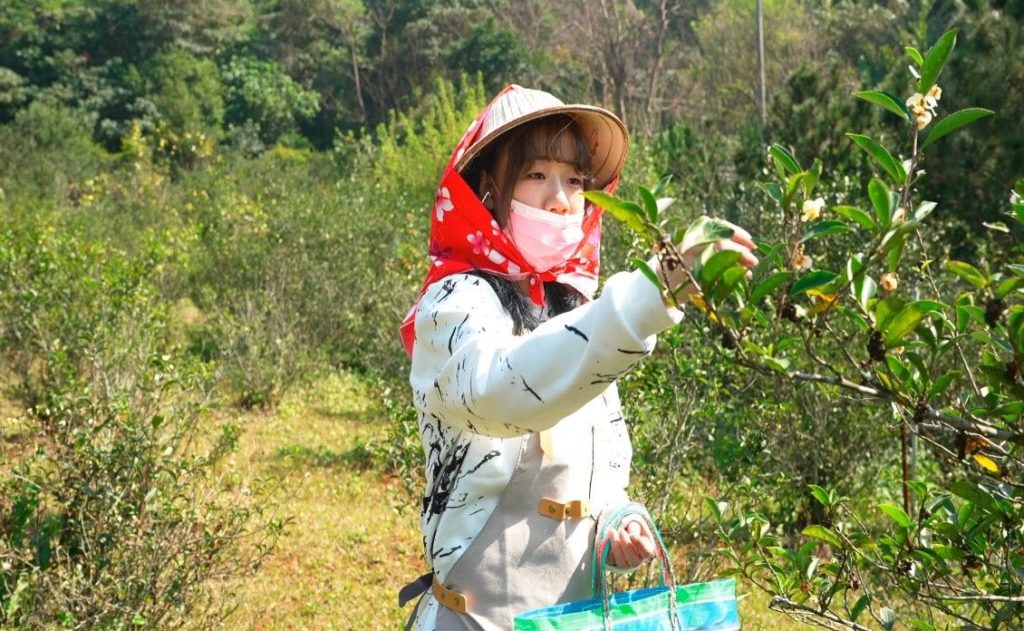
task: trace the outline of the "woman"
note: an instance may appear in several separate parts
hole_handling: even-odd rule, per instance
[[[402,325],[403,340],[412,357],[411,382],[427,464],[427,487],[420,507],[425,553],[431,572],[404,588],[401,603],[425,592],[412,615],[418,629],[509,629],[519,611],[592,596],[590,561],[599,520],[630,501],[626,493],[631,449],[614,381],[653,350],[655,334],[677,323],[683,315],[639,272],[613,274],[596,300],[602,211],[586,203],[582,192],[591,188],[613,191],[625,159],[627,140],[624,124],[608,111],[588,105],[566,105],[548,93],[509,85],[485,108],[463,136],[444,173],[431,221],[431,266],[420,298]],[[633,568],[654,554],[653,536],[641,519],[627,519],[612,535],[611,562],[621,569]],[[756,264],[749,235],[739,228],[732,240],[719,246],[740,250],[746,265]],[[674,269],[671,285],[682,285],[686,275]]]

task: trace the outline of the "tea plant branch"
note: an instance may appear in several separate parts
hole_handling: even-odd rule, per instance
[[[742,366],[776,376],[782,374],[792,380],[822,383],[841,387],[872,398],[887,400],[909,409],[915,409],[916,404],[898,393],[887,389],[874,387],[854,382],[845,377],[834,377],[818,374],[795,371],[783,373],[761,363],[752,361],[743,357],[736,357],[734,361]],[[1024,433],[1002,430],[984,422],[971,415],[970,420],[948,414],[926,404],[920,407],[922,419],[938,420],[956,430],[976,433],[986,438],[994,438],[1024,445]]]
[[[775,595],[768,606],[772,609],[789,614],[793,612],[805,613],[811,616],[823,618],[833,623],[842,625],[846,628],[855,631],[872,631],[867,627],[863,626],[852,621],[844,619],[828,610],[822,611],[797,603],[780,595]]]

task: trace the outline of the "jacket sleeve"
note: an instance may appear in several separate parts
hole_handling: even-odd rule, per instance
[[[505,438],[547,429],[601,393],[611,383],[654,349],[654,335],[681,320],[681,312],[666,308],[656,287],[639,272],[613,274],[607,281],[600,297],[571,311],[549,319],[528,334],[512,335],[512,320],[487,282],[473,275],[452,275],[432,284],[422,298],[416,314],[416,334],[410,379],[417,407],[455,427],[490,436]]]

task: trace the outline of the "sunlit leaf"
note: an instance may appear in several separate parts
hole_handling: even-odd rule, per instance
[[[952,29],[945,33],[925,55],[921,68],[921,77],[919,82],[918,91],[922,94],[926,94],[938,78],[956,42],[957,30]]]
[[[867,212],[855,207],[847,205],[836,205],[830,209],[839,215],[855,222],[862,227],[872,232],[876,230],[876,225],[874,220]]]
[[[842,548],[842,542],[840,538],[835,532],[828,528],[820,525],[812,525],[805,528],[801,533],[802,535],[816,539],[827,543],[835,548]]]
[[[717,241],[731,238],[734,232],[732,227],[719,220],[713,219],[706,216],[702,216],[692,223],[686,230],[677,247],[680,252],[685,252],[699,245],[703,245]]]
[[[661,280],[645,260],[638,258],[633,258],[631,261],[635,267],[641,271],[660,291],[663,288]]]
[[[882,330],[886,347],[892,347],[898,345],[899,342],[916,327],[923,317],[923,313],[919,309],[916,304],[911,303],[906,305],[903,309],[890,319]]]
[[[907,529],[913,525],[913,521],[901,507],[891,503],[881,503],[877,507],[899,525]]]
[[[616,197],[602,191],[592,190],[584,192],[584,197],[589,201],[599,206],[618,220],[626,224],[635,232],[639,234],[646,234],[647,230],[643,220],[644,210],[636,204]]]
[[[858,302],[865,311],[868,309],[868,305],[870,301],[877,293],[877,283],[870,276],[866,275],[858,276],[853,285],[854,294]]]
[[[780,145],[776,144],[772,144],[769,148],[769,153],[775,163],[779,172],[780,177],[785,177],[786,173],[791,174],[795,174],[803,170],[795,158],[789,151]]]
[[[906,52],[913,62],[920,67],[924,64],[924,59],[921,53],[917,49],[913,47],[908,46],[904,48]]]
[[[823,487],[813,484],[809,484],[808,486],[813,496],[825,507],[830,507],[831,505],[829,494]]]
[[[701,284],[708,287],[713,283],[729,268],[736,264],[741,257],[741,253],[731,250],[723,250],[714,253],[701,268],[699,276]]]
[[[802,243],[815,238],[846,232],[851,232],[850,228],[840,221],[832,220],[824,220],[814,224],[803,234]]]
[[[873,158],[892,179],[897,186],[901,186],[906,179],[906,173],[901,163],[892,156],[888,150],[875,140],[867,136],[850,133],[845,134],[850,138]]]
[[[861,91],[854,93],[857,97],[874,104],[881,106],[899,116],[905,121],[909,121],[909,114],[904,103],[892,95],[881,91],[872,91]]]
[[[945,264],[945,268],[959,277],[978,288],[984,288],[987,284],[987,279],[978,269],[968,263],[954,260],[948,260]]]
[[[643,207],[647,214],[648,219],[653,223],[658,221],[659,209],[656,198],[651,191],[643,187],[637,187],[644,205]]]
[[[993,115],[994,111],[983,108],[967,108],[950,114],[937,122],[923,143],[920,148],[924,149],[939,139],[955,130],[965,126],[985,117]]]
[[[884,330],[890,320],[905,307],[906,303],[904,300],[894,297],[891,297],[878,301],[875,307],[875,322],[878,330]]]
[[[882,227],[887,228],[890,224],[892,213],[892,209],[890,203],[889,191],[884,184],[876,178],[872,178],[868,185],[868,193],[873,207],[875,211],[878,224]]]

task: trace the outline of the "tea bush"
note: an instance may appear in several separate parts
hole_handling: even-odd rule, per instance
[[[861,449],[869,461],[878,442],[895,464],[873,469],[877,478],[869,489],[840,490],[848,481],[806,485],[815,504],[811,523],[778,519],[768,498],[737,499],[728,486],[707,497],[703,507],[718,526],[717,537],[732,570],[772,595],[771,607],[805,622],[835,628],[866,629],[861,619],[891,630],[901,618],[914,630],[933,630],[955,618],[969,628],[1019,628],[1024,621],[1020,499],[1022,460],[1020,357],[1024,336],[1021,249],[1014,236],[1024,229],[1024,180],[1018,181],[1000,221],[984,223],[995,241],[976,264],[949,257],[950,247],[932,232],[931,214],[940,204],[922,199],[924,154],[951,133],[994,113],[974,106],[939,117],[945,95],[937,82],[956,43],[956,30],[943,34],[927,52],[907,47],[914,81],[907,99],[879,90],[860,90],[855,96],[896,116],[908,145],[892,154],[889,140],[848,132],[852,151],[864,151],[879,174],[867,181],[865,190],[835,205],[818,195],[825,170],[819,159],[805,169],[793,153],[776,143],[768,151],[776,179],[761,185],[779,222],[757,243],[761,262],[749,283],[736,252],[707,247],[687,280],[699,289],[691,301],[704,316],[703,329],[717,340],[715,356],[751,383],[764,379],[757,391],[771,407],[791,407],[781,417],[806,432],[806,439],[775,426],[790,455],[810,446],[828,449],[831,440],[843,451],[821,462],[844,473],[866,461],[848,451]],[[704,217],[679,230],[654,199],[661,187],[643,193],[640,205],[594,192],[587,194],[655,246],[665,260],[679,262],[680,251],[732,235],[732,227]],[[826,422],[833,414],[854,427],[849,435]],[[834,473],[815,467],[809,474],[834,478]],[[681,379],[668,389],[683,389],[691,380]],[[641,266],[655,284],[664,280]],[[787,468],[799,473],[801,461],[800,457]],[[745,404],[742,394],[729,405]]]
[[[90,628],[164,627],[182,624],[198,628],[215,627],[231,603],[212,597],[210,579],[243,575],[258,566],[276,530],[260,516],[266,501],[261,490],[231,488],[217,478],[215,464],[235,447],[239,429],[228,423],[216,438],[199,435],[199,425],[212,383],[212,368],[169,344],[167,314],[153,281],[161,261],[159,249],[143,248],[142,256],[130,257],[40,222],[3,222],[0,228],[0,354],[10,371],[5,375],[26,414],[4,439],[0,489],[0,623],[13,628],[85,627]]]

